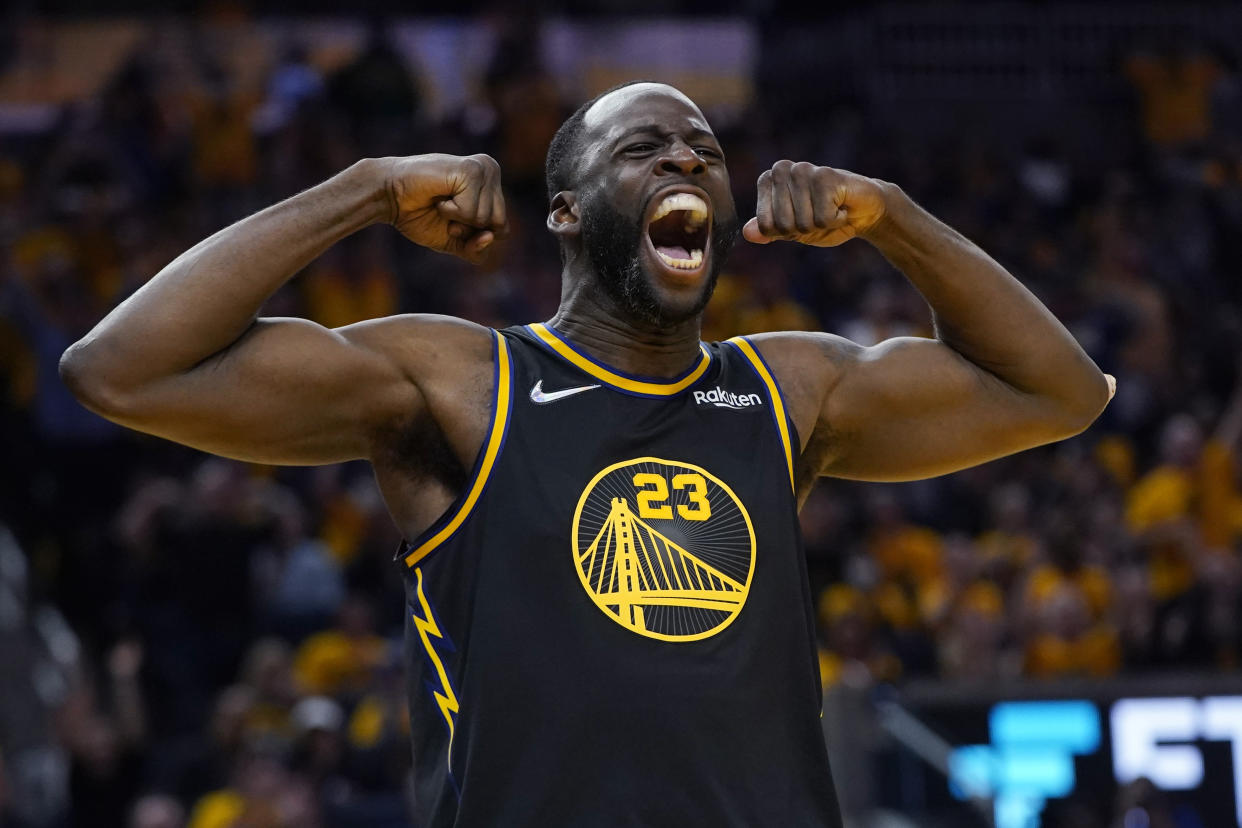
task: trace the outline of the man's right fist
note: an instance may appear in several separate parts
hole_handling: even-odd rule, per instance
[[[482,261],[493,241],[507,233],[506,215],[499,164],[485,153],[462,157],[443,154],[428,154],[417,156],[387,158],[385,187],[391,204],[390,221],[402,234],[417,244],[477,263]]]

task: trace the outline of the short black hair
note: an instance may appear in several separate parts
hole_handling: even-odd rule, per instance
[[[552,139],[547,153],[545,165],[545,174],[549,203],[557,192],[573,188],[572,178],[573,161],[580,153],[580,142],[584,129],[584,119],[587,112],[597,101],[615,91],[635,84],[652,83],[652,81],[632,80],[614,86],[600,93],[582,105],[562,123]]]

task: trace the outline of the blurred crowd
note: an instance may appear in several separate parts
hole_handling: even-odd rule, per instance
[[[259,71],[238,72],[222,43],[185,24],[141,45],[95,97],[72,104],[48,133],[5,140],[0,157],[0,499],[0,801],[0,812],[19,826],[179,828],[406,825],[407,736],[400,578],[390,562],[399,541],[365,465],[283,470],[221,460],[117,428],[81,408],[57,379],[60,353],[177,254],[229,222],[328,177],[362,156],[489,151],[503,167],[513,231],[496,263],[482,271],[410,246],[386,228],[371,228],[338,245],[272,297],[265,314],[305,316],[332,327],[405,310],[451,313],[494,327],[548,318],[559,300],[556,245],[544,229],[543,155],[553,131],[578,102],[561,100],[521,24],[506,30],[468,108],[432,119],[420,79],[376,25],[366,46],[344,66],[325,73],[294,43]],[[720,129],[741,213],[753,208],[756,175],[780,157],[811,160],[891,180],[992,254],[1040,296],[1118,384],[1117,398],[1084,436],[943,478],[898,486],[824,481],[802,512],[826,684],[1099,676],[1167,669],[1238,670],[1242,659],[1242,499],[1238,467],[1242,437],[1242,86],[1226,57],[1185,48],[1165,53],[1132,52],[1116,70],[1128,85],[1114,141],[1103,147],[1062,140],[1066,125],[994,139],[972,131],[939,138],[872,123],[864,105],[846,99],[808,119],[789,91],[759,79],[752,112]],[[736,250],[706,316],[704,339],[776,329],[830,330],[867,345],[892,336],[933,334],[926,305],[870,247],[858,241],[830,251],[782,245]]]

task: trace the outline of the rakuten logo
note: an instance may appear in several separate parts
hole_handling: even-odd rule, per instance
[[[755,406],[762,405],[762,400],[758,394],[736,394],[718,387],[706,392],[698,391],[693,392],[695,403],[701,405],[711,404],[715,406],[739,410]]]

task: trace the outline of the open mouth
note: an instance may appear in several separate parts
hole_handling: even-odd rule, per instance
[[[702,197],[692,193],[674,192],[664,197],[655,210],[648,224],[648,237],[657,256],[664,265],[677,271],[695,271],[702,267],[710,231],[708,206]]]

